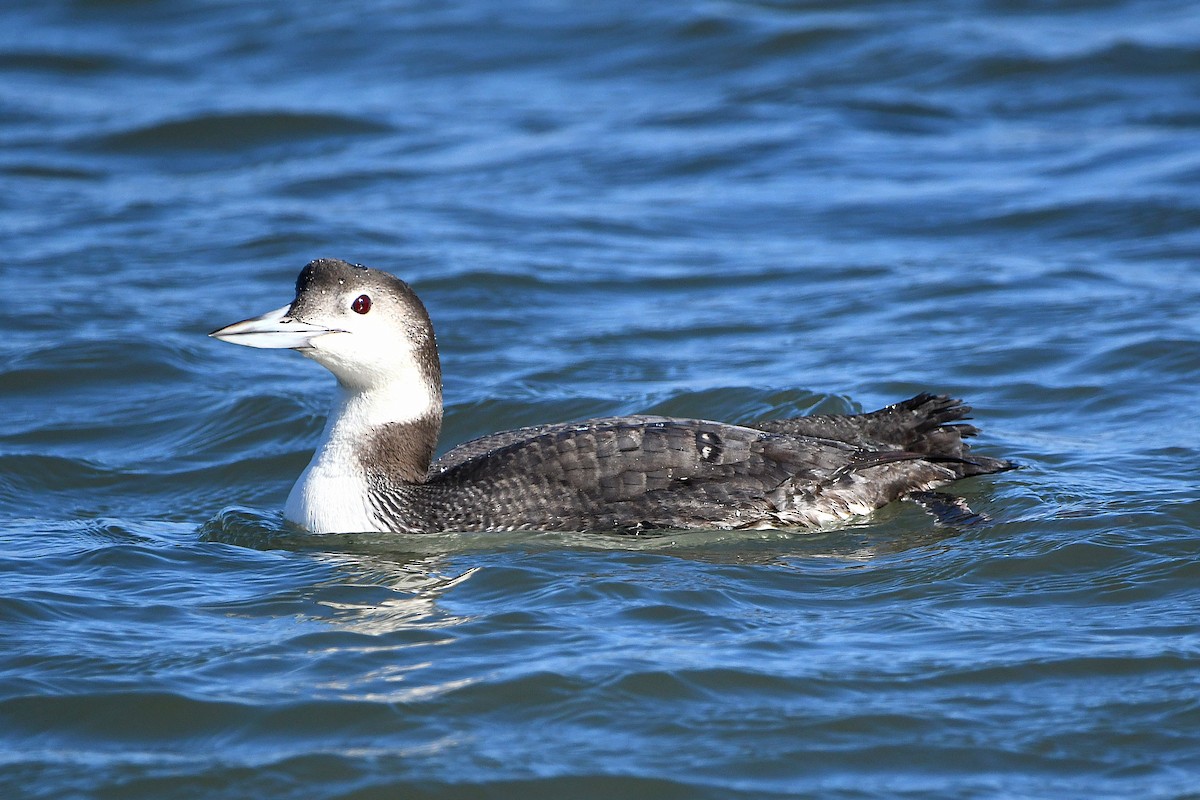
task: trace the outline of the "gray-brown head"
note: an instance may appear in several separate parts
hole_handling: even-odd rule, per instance
[[[397,381],[417,381],[434,390],[440,405],[441,373],[433,327],[423,303],[406,283],[388,273],[333,259],[317,259],[305,266],[297,278],[295,298],[289,305],[215,331],[210,335],[224,341],[253,347],[295,349],[329,369],[345,389],[352,391],[369,391]]]

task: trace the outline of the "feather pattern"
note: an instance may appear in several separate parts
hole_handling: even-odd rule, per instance
[[[647,416],[599,419],[506,431],[460,445],[435,463],[422,483],[407,482],[383,471],[369,481],[371,504],[381,525],[404,530],[596,530],[633,531],[680,528],[823,527],[870,511],[914,491],[925,491],[961,478],[1011,468],[1010,462],[971,456],[962,436],[975,431],[970,425],[952,424],[971,409],[947,397],[923,395],[870,414],[769,420],[751,426]]]

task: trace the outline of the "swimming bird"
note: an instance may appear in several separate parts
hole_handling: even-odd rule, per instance
[[[978,431],[963,421],[971,408],[947,396],[924,394],[870,413],[774,419],[742,425],[655,416],[610,417],[535,426],[492,434],[457,446],[434,462],[443,413],[440,363],[432,323],[424,305],[408,284],[388,273],[333,259],[318,259],[302,268],[291,304],[212,332],[214,338],[251,347],[294,349],[329,369],[337,379],[337,395],[314,456],[287,497],[285,519],[313,533],[385,531],[408,532],[529,530],[634,532],[675,529],[823,528],[872,511],[898,499],[915,499],[929,506],[954,507],[954,499],[931,490],[959,479],[1011,469],[1012,462],[971,453],[965,439]]]

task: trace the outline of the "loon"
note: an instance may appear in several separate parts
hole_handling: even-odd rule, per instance
[[[637,532],[680,529],[820,529],[868,513],[899,498],[969,510],[957,499],[931,490],[956,480],[1015,468],[1013,462],[972,454],[964,439],[978,430],[962,421],[972,409],[951,397],[924,393],[871,413],[774,419],[742,425],[655,416],[610,417],[529,427],[487,435],[456,447],[434,462],[443,413],[440,363],[430,316],[410,285],[388,273],[333,259],[318,259],[306,265],[297,277],[295,299],[287,306],[213,331],[212,338],[252,347],[293,349],[318,362],[337,377],[337,395],[318,447],[286,500],[285,519],[311,533],[483,531]]]

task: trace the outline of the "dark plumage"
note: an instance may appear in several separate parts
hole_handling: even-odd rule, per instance
[[[602,530],[625,531],[688,528],[819,527],[877,508],[896,499],[962,478],[1010,469],[1011,462],[971,454],[962,437],[976,434],[975,427],[959,422],[971,409],[948,397],[925,394],[869,414],[768,420],[743,426],[715,422],[651,417],[608,418],[534,427],[494,434],[458,446],[433,464],[424,482],[399,481],[391,466],[369,472],[371,504],[380,518],[412,530]]]

